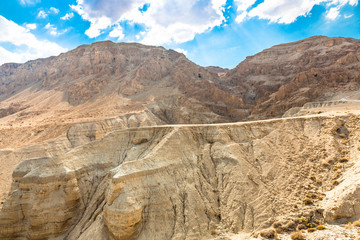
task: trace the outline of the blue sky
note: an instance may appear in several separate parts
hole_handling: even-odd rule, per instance
[[[200,65],[205,66],[209,65],[233,68],[248,56],[277,44],[293,41],[316,35],[336,36],[360,38],[360,7],[357,0],[131,0],[63,0],[59,1],[49,0],[3,0],[0,4],[0,64],[8,62],[23,62],[33,59],[55,55],[72,49],[82,44],[88,44],[96,41],[111,40],[115,42],[139,42],[144,44],[162,46],[182,52],[191,60]]]

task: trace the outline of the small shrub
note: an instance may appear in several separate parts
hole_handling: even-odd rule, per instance
[[[307,230],[308,232],[312,232],[316,231],[316,228],[308,228]]]
[[[309,228],[313,228],[313,227],[312,223],[308,223],[307,226]]]
[[[344,163],[350,161],[346,158],[341,158],[337,160],[341,163]]]
[[[360,221],[354,221],[353,224],[354,227],[360,227]]]
[[[324,225],[321,225],[317,226],[318,231],[319,230],[323,230],[326,229]]]
[[[344,155],[348,154],[348,150],[343,149],[341,152],[342,155]]]
[[[306,228],[305,224],[299,224],[297,227],[298,232],[299,231],[305,229],[306,229]]]
[[[303,217],[299,220],[302,222],[306,222],[306,218],[304,217]]]
[[[268,229],[263,230],[260,232],[260,236],[267,239],[273,239],[277,238],[277,234],[275,230],[275,229],[270,228]]]
[[[313,205],[313,200],[309,198],[305,198],[303,201],[304,204],[307,205]]]
[[[290,235],[291,239],[294,240],[305,240],[305,236],[301,233],[303,232],[297,231],[299,232],[295,232]]]
[[[276,233],[281,234],[282,234],[286,231],[285,230],[284,228],[280,226],[281,227],[275,228]]]
[[[305,196],[308,198],[312,198],[313,199],[317,198],[317,195],[314,193],[310,193]]]
[[[296,223],[294,221],[290,220],[283,226],[283,229],[286,231],[294,231],[296,228]]]
[[[274,222],[272,226],[275,228],[281,227],[282,225],[282,223],[278,221]]]
[[[335,179],[332,183],[334,186],[339,185],[339,182],[336,180]]]

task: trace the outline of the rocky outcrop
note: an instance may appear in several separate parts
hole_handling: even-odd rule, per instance
[[[210,238],[218,231],[237,232],[254,230],[271,225],[277,218],[287,216],[295,218],[321,208],[324,216],[316,215],[316,219],[334,221],[359,217],[357,211],[331,215],[332,206],[324,203],[323,197],[339,191],[348,183],[344,180],[354,169],[359,135],[356,130],[359,121],[355,116],[341,117],[327,117],[299,118],[247,123],[208,125],[148,127],[116,131],[109,133],[98,139],[55,157],[30,159],[21,163],[14,172],[11,192],[0,213],[0,235],[2,239],[26,238],[31,239],[53,238],[84,239],[89,236],[93,239],[188,239]],[[358,204],[352,200],[357,192],[348,190],[342,194],[358,209]],[[311,197],[314,205],[307,205],[302,202],[307,197]],[[346,127],[347,135],[341,135]],[[333,184],[334,179],[340,184]]]

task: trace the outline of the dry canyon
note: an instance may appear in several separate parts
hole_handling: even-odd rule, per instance
[[[360,39],[315,36],[300,41],[274,46],[246,59],[233,69],[198,66],[176,51],[133,43],[100,42],[82,46],[58,56],[30,61],[23,64],[9,63],[0,67],[0,239],[139,239],[187,239],[360,239],[360,193]]]

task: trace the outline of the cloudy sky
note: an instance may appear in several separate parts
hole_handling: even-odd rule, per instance
[[[202,66],[216,65],[222,67],[233,68],[248,55],[252,55],[273,45],[297,40],[315,35],[338,36],[360,38],[360,7],[357,0],[63,0],[59,1],[49,0],[1,0],[0,5],[0,64],[7,62],[23,62],[33,59],[55,55],[72,49],[82,44],[87,44],[97,41],[110,40],[116,42],[137,42],[150,45],[161,45],[168,49],[174,49],[185,54],[189,59]]]

